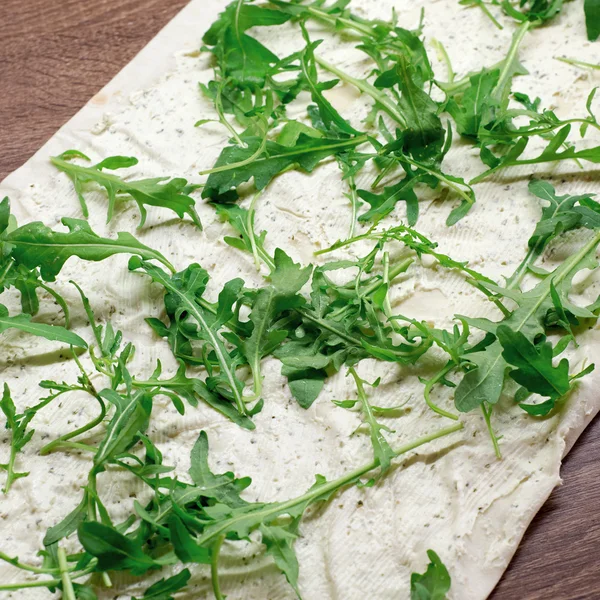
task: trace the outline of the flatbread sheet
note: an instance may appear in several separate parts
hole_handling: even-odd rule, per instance
[[[429,547],[438,553],[452,574],[451,600],[484,600],[506,568],[532,518],[560,480],[561,459],[600,408],[600,369],[584,379],[560,414],[536,421],[506,400],[494,415],[494,427],[502,436],[503,460],[496,459],[480,413],[464,415],[465,431],[422,448],[410,455],[372,488],[350,488],[315,510],[302,522],[297,548],[300,564],[300,587],[306,600],[408,599],[410,572],[425,569]],[[194,128],[195,121],[215,117],[211,103],[199,93],[198,84],[212,79],[210,56],[198,53],[201,35],[226,4],[219,0],[193,0],[121,73],[0,186],[0,195],[9,195],[20,224],[36,219],[57,228],[61,217],[82,217],[71,181],[51,167],[48,158],[74,147],[97,161],[114,154],[137,156],[140,161],[130,176],[182,176],[200,182],[199,171],[212,166],[228,135],[217,123]],[[169,402],[157,399],[149,432],[181,477],[186,477],[190,449],[201,428],[210,436],[212,470],[252,476],[253,484],[245,493],[248,500],[281,501],[308,489],[317,473],[333,478],[371,459],[369,436],[353,435],[359,416],[335,406],[330,400],[355,397],[352,383],[343,371],[327,381],[323,393],[308,411],[292,400],[278,362],[267,358],[264,362],[266,403],[253,432],[242,430],[203,404],[180,417]],[[526,242],[540,214],[539,201],[527,192],[528,175],[551,178],[560,193],[595,192],[593,178],[573,163],[507,171],[477,187],[477,204],[467,217],[449,229],[444,223],[453,201],[441,201],[436,193],[422,201],[418,229],[440,243],[440,250],[498,280],[511,273],[526,253]],[[87,398],[73,394],[35,418],[36,436],[18,460],[31,475],[17,481],[8,497],[0,498],[0,550],[33,561],[47,527],[61,520],[79,501],[90,459],[64,451],[40,458],[38,451],[47,441],[89,420],[96,410]],[[282,248],[302,264],[320,264],[313,252],[346,236],[351,213],[337,166],[334,161],[318,167],[312,175],[291,171],[273,181],[257,205],[257,230],[266,229],[268,249]],[[71,259],[55,283],[73,307],[75,332],[91,337],[71,278],[83,286],[100,318],[110,319],[138,349],[131,370],[144,378],[160,358],[167,374],[177,367],[165,342],[153,335],[143,318],[162,315],[162,292],[143,276],[128,272],[126,257],[118,256],[95,265]],[[522,45],[521,59],[530,74],[517,79],[516,89],[540,98],[561,116],[584,114],[587,94],[600,78],[552,59],[565,54],[593,62],[580,7],[570,3],[551,25],[532,32]],[[402,27],[415,28],[425,7],[424,35],[434,61],[433,38],[443,42],[459,75],[500,60],[509,46],[512,26],[498,32],[479,10],[463,10],[455,0],[354,0],[351,7],[360,15],[387,18],[395,6]],[[212,207],[198,201],[204,232],[162,210],[150,210],[146,226],[137,233],[141,241],[163,252],[180,269],[197,260],[210,273],[209,296],[214,297],[224,282],[239,276],[251,287],[263,282],[250,257],[225,245],[222,238],[232,231],[219,221]],[[394,290],[393,309],[449,328],[455,313],[499,318],[492,307],[456,273],[416,264]],[[425,407],[419,380],[441,364],[442,357],[409,368],[363,360],[358,371],[370,379],[380,374],[383,382],[374,393],[378,406],[407,405],[405,416],[390,422],[394,446],[448,424]],[[35,404],[45,393],[36,386],[41,379],[74,380],[77,366],[55,344],[9,332],[2,335],[1,371],[19,407]],[[229,599],[278,600],[294,598],[294,593],[258,544],[224,543],[221,586]],[[116,519],[147,493],[138,481],[113,471],[99,477],[99,492]],[[106,196],[100,191],[88,193],[91,226],[102,236],[135,229],[140,218],[134,203],[122,203],[109,227],[105,224]],[[348,43],[313,24],[313,38],[323,37],[322,56],[359,76],[369,73],[370,63]],[[467,179],[482,170],[475,150],[456,138],[444,168]],[[263,29],[255,34],[282,56],[303,43],[290,23],[270,31]],[[329,96],[342,113],[358,125],[368,112],[368,101],[345,87]],[[600,335],[595,328],[585,333],[570,358],[574,367],[600,359]],[[116,588],[104,597],[129,598],[146,588],[152,577],[140,582],[116,577]],[[208,571],[195,567],[189,598],[211,598]],[[564,259],[582,241],[580,233],[555,245],[544,266]],[[587,273],[576,286],[584,302],[598,297],[598,281]],[[58,309],[46,298],[39,319],[61,323]],[[23,581],[24,573],[1,563],[0,581]],[[39,588],[6,595],[11,598],[49,598],[51,593]],[[368,245],[334,253],[339,258],[361,255]],[[440,390],[436,400],[451,409],[451,391]],[[385,223],[399,222],[406,215],[401,204]],[[600,143],[591,133],[583,145]],[[444,66],[435,61],[436,72],[443,78]]]

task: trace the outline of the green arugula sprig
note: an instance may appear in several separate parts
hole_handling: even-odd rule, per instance
[[[31,439],[34,433],[34,429],[28,429],[29,424],[35,413],[30,411],[22,415],[17,415],[15,405],[12,399],[8,385],[4,383],[4,388],[2,398],[0,401],[0,407],[7,421],[5,426],[11,433],[9,462],[5,464],[0,464],[0,468],[5,470],[7,475],[3,491],[7,495],[13,483],[20,478],[25,477],[30,473],[24,472],[17,472],[15,469],[15,463],[17,455]]]
[[[444,600],[451,587],[451,579],[448,571],[437,554],[432,550],[428,550],[427,555],[430,561],[424,574],[413,573],[411,576],[411,600]]]
[[[103,523],[84,521],[78,527],[78,537],[87,552],[96,558],[95,569],[100,570],[123,570],[139,574],[179,561],[189,563],[212,564],[213,586],[216,597],[220,597],[218,578],[219,551],[223,540],[248,540],[252,531],[258,531],[266,550],[298,594],[298,563],[293,546],[299,534],[298,527],[303,514],[314,503],[326,501],[343,488],[359,483],[362,477],[374,471],[380,466],[377,459],[349,472],[332,482],[318,475],[315,484],[305,493],[289,500],[270,503],[249,503],[240,496],[240,492],[251,484],[250,478],[237,479],[232,473],[214,474],[208,466],[208,440],[205,433],[201,432],[191,453],[190,475],[192,484],[157,479],[146,481],[154,488],[155,496],[145,507],[136,502],[136,512],[141,521],[138,527],[127,534],[133,523],[122,529]],[[457,425],[434,432],[393,451],[392,456],[397,457],[427,443],[459,431],[463,425]],[[162,559],[150,549],[156,547],[161,550]]]
[[[69,314],[67,302],[61,295],[45,283],[54,281],[68,259],[75,256],[85,260],[99,261],[119,253],[136,254],[148,260],[157,260],[171,270],[175,270],[162,254],[140,243],[130,233],[118,233],[116,240],[101,237],[94,233],[86,221],[66,218],[61,222],[68,227],[68,232],[53,231],[41,222],[34,222],[18,227],[15,219],[10,213],[10,201],[6,197],[0,204],[0,293],[14,286],[21,294],[22,314],[10,316],[7,308],[0,304],[0,332],[12,328],[84,349],[87,345],[82,338],[60,326],[33,322],[30,317],[39,311],[38,289],[42,289],[51,295],[63,310],[67,326],[69,325]]]
[[[524,19],[514,35],[505,59],[497,65],[469,75],[463,80],[446,83],[435,82],[447,94],[444,108],[452,117],[456,124],[459,134],[473,141],[480,150],[480,158],[489,168],[470,181],[471,186],[478,183],[492,174],[507,167],[570,160],[585,160],[596,164],[600,159],[600,146],[578,150],[568,139],[573,125],[579,125],[580,134],[583,138],[589,128],[600,129],[597,119],[592,109],[596,88],[591,90],[586,103],[587,117],[561,119],[551,110],[539,111],[539,98],[532,102],[526,94],[516,93],[511,96],[514,77],[527,72],[518,60],[519,46],[532,25],[530,20]],[[546,145],[537,156],[522,158],[532,137],[544,140]],[[510,104],[512,96],[524,108],[512,108]],[[525,125],[517,124],[519,119],[530,121]]]
[[[108,197],[107,223],[112,220],[117,199],[123,196],[128,196],[136,202],[141,216],[138,227],[144,227],[147,215],[146,206],[164,207],[173,211],[181,218],[188,214],[197,227],[202,228],[201,223],[195,208],[195,200],[188,195],[200,186],[188,183],[186,179],[162,177],[127,181],[117,175],[105,172],[131,167],[139,164],[135,157],[115,156],[109,157],[90,167],[81,166],[69,161],[76,159],[91,161],[89,157],[76,150],[68,150],[59,156],[51,158],[52,164],[72,180],[81,205],[83,215],[87,218],[89,214],[84,195],[84,185],[90,182],[96,183],[106,190]]]

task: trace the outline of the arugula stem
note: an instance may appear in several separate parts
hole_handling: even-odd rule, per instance
[[[306,10],[316,18],[325,21],[335,27],[337,23],[343,24],[346,28],[353,29],[359,33],[363,34],[369,37],[375,37],[373,30],[370,26],[343,17],[333,16],[325,12],[319,10],[311,6],[307,6]]]
[[[392,169],[395,165],[395,161],[391,160],[381,171],[377,176],[371,185],[371,189],[376,189],[379,185],[383,179]]]
[[[451,361],[433,377],[426,382],[424,390],[424,396],[426,403],[432,411],[444,417],[457,421],[459,419],[458,415],[446,411],[438,406],[431,400],[430,393],[435,384],[437,383],[456,366]]]
[[[357,392],[365,419],[372,431],[375,429],[376,424],[376,420],[370,403],[369,403],[367,395],[363,385],[363,380],[358,375],[354,367],[349,367],[348,371],[352,376],[355,382]]]
[[[65,320],[65,327],[70,329],[70,315],[68,307],[66,303],[60,295],[51,288],[40,281],[36,281],[35,284],[39,287],[43,289],[54,298],[54,299],[61,308],[63,312]]]
[[[44,587],[53,588],[62,583],[61,579],[51,579],[47,580],[38,581],[30,582],[21,582],[9,584],[0,584],[0,591],[7,591],[23,589],[29,588]]]
[[[357,194],[357,189],[354,177],[351,174],[348,178],[348,184],[350,192],[349,197],[351,204],[352,213],[351,214],[351,221],[349,229],[348,237],[350,238],[354,237],[357,219],[358,210],[359,202]]]
[[[14,468],[16,457],[17,451],[15,446],[11,443],[11,449],[10,453],[9,460],[5,468],[7,472],[7,476],[4,488],[3,489],[4,494],[8,494],[9,491],[12,485],[18,478],[15,473]]]
[[[255,266],[257,271],[260,271],[260,258],[258,254],[258,250],[254,233],[254,226],[255,204],[261,192],[257,192],[254,196],[249,207],[246,226],[247,226],[249,233],[250,242],[254,259]]]
[[[444,45],[440,41],[436,39],[432,39],[432,43],[437,51],[439,57],[444,63],[446,67],[446,74],[449,85],[453,83],[456,75],[453,69],[451,61],[446,49]]]
[[[563,57],[554,57],[555,59],[564,63],[583,68],[589,68],[593,69],[600,70],[600,64],[590,63],[571,58]]]
[[[401,160],[405,161],[437,179],[448,187],[453,190],[471,206],[474,204],[474,199],[470,196],[459,186],[445,177],[442,173],[429,169],[422,164],[415,161],[404,155]]]
[[[482,11],[492,22],[499,30],[503,30],[504,28],[502,24],[497,20],[489,10],[483,0],[479,0],[476,4]]]
[[[47,580],[43,580],[31,582],[22,582],[7,584],[0,584],[0,591],[8,591],[28,588],[45,587],[56,587],[62,583],[62,579],[49,579]],[[84,569],[79,572],[74,572],[68,568],[70,579],[77,579],[89,575],[94,569],[97,563],[97,559],[93,558],[89,565]]]
[[[514,62],[517,58],[520,44],[531,26],[531,22],[527,20],[520,25],[513,36],[509,50],[506,57],[503,61],[503,65],[499,77],[498,82],[495,87],[492,96],[500,101],[504,93],[504,89],[512,77],[511,72]]]
[[[37,567],[23,563],[19,562],[17,558],[11,558],[5,553],[0,551],[0,560],[9,563],[17,568],[38,574],[47,574],[58,573],[60,569],[54,568],[45,568]]]
[[[312,488],[304,494],[288,501],[277,503],[273,506],[268,506],[263,509],[252,513],[252,518],[264,521],[273,515],[285,514],[287,510],[298,505],[308,504],[323,496],[330,494],[362,477],[379,466],[378,458],[350,472],[337,479]],[[464,427],[460,422],[452,426],[427,435],[394,450],[394,456],[397,457],[407,453],[421,446],[458,431]],[[244,514],[224,520],[221,524],[196,539],[198,545],[205,546],[213,540],[225,534],[233,525],[249,517]]]
[[[233,395],[238,412],[242,415],[247,415],[245,403],[241,394],[236,385],[235,376],[228,364],[223,353],[223,345],[216,333],[208,324],[194,302],[191,302],[187,297],[180,289],[173,285],[167,284],[167,289],[172,293],[178,296],[183,304],[186,306],[189,313],[198,323],[204,330],[215,353],[221,369],[225,375],[229,383],[230,388]]]
[[[534,247],[530,247],[525,257],[514,272],[507,281],[507,289],[513,289],[518,288],[522,280],[527,272],[529,267],[539,256],[539,254],[544,245],[544,243],[540,240]]]
[[[1,287],[3,283],[6,276],[9,272],[14,264],[14,260],[8,261],[4,269],[0,275],[0,285]]]
[[[212,549],[211,566],[211,578],[213,590],[215,596],[215,600],[224,600],[224,597],[221,592],[218,573],[218,563],[221,547],[225,537],[223,534],[222,536],[218,537]]]
[[[215,96],[215,108],[217,112],[219,120],[223,126],[225,126],[240,147],[246,147],[246,145],[241,139],[233,126],[229,122],[226,118],[224,112],[222,102],[222,94],[223,88],[227,81],[221,81],[219,88]]]
[[[499,447],[498,438],[493,430],[491,423],[491,417],[493,409],[493,406],[486,407],[486,403],[484,402],[480,405],[482,410],[484,417],[493,445],[496,456],[500,461],[502,458],[501,452]]]
[[[106,406],[99,396],[93,396],[100,402],[101,412],[97,417],[85,425],[79,428],[61,436],[43,447],[40,451],[40,455],[44,456],[52,452],[57,447],[70,447],[82,450],[95,452],[95,449],[86,444],[72,442],[66,443],[70,439],[86,432],[92,429],[101,423],[104,419],[106,415]]]
[[[389,286],[391,282],[389,270],[389,253],[384,251],[383,258],[383,273],[382,284],[388,286],[383,302],[383,311],[393,330],[397,333],[401,333],[401,329],[396,320],[393,319],[393,313],[389,298]]]
[[[261,140],[260,144],[256,151],[252,155],[245,159],[240,161],[205,170],[199,172],[200,175],[208,175],[222,172],[234,169],[238,169],[257,160],[266,149],[267,141],[266,134]]]
[[[239,48],[242,49],[243,63],[242,72],[245,72],[246,68],[246,61],[247,59],[242,40],[239,21],[240,21],[241,10],[244,4],[244,0],[238,0],[235,11],[234,26],[235,33],[237,40]]]
[[[63,547],[58,547],[57,552],[58,562],[61,576],[62,586],[62,596],[63,600],[76,600],[76,598],[72,582],[69,573],[67,560],[65,551]]]
[[[335,66],[321,58],[315,55],[315,61],[324,69],[335,75],[335,76],[365,93],[378,103],[385,112],[404,128],[407,128],[407,123],[403,115],[401,114],[387,94],[379,90],[374,86],[365,80],[356,78],[349,75]]]

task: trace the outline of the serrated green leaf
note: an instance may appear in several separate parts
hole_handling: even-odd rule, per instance
[[[17,329],[26,333],[44,338],[52,341],[56,341],[80,348],[87,348],[87,343],[79,336],[67,330],[63,327],[32,322],[30,314],[22,314],[13,316],[9,316],[8,310],[5,306],[0,304],[0,333],[12,328]]]
[[[16,261],[31,269],[39,267],[45,281],[54,281],[66,261],[73,256],[90,261],[101,261],[113,255],[122,253],[136,255],[146,260],[156,260],[174,271],[172,266],[159,252],[144,245],[129,233],[119,232],[116,239],[103,238],[94,233],[87,221],[63,217],[62,222],[68,228],[68,232],[53,231],[41,222],[29,223],[9,233],[3,238],[13,246],[12,254]]]
[[[188,195],[199,186],[188,184],[187,179],[162,177],[127,181],[116,175],[104,172],[105,169],[113,170],[131,167],[139,163],[135,157],[112,156],[91,167],[86,167],[69,162],[69,159],[77,157],[89,160],[86,156],[80,153],[74,155],[72,151],[68,151],[57,157],[52,157],[51,161],[54,166],[68,175],[73,182],[81,204],[83,214],[87,219],[88,211],[83,192],[83,184],[94,182],[105,188],[108,196],[108,202],[107,223],[112,220],[115,204],[118,197],[128,195],[137,203],[141,217],[139,227],[143,227],[147,215],[145,206],[152,206],[168,208],[174,212],[182,219],[186,213],[200,229],[201,224],[195,209],[195,200]]]
[[[172,594],[181,590],[186,587],[191,576],[189,569],[184,569],[175,575],[166,579],[162,578],[151,586],[144,592],[144,596],[138,600],[174,600]],[[134,597],[132,600],[136,600]]]
[[[430,561],[426,571],[422,574],[415,573],[411,574],[411,600],[445,600],[451,586],[451,579],[447,569],[438,556],[433,550],[428,550],[427,555]]]
[[[77,529],[79,541],[88,553],[98,559],[97,568],[102,571],[113,570],[126,570],[135,575],[142,575],[152,569],[160,568],[161,565],[145,554],[138,543],[113,528],[98,522],[88,521],[80,524]]]

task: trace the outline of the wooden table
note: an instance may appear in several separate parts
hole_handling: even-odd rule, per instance
[[[45,0],[0,0],[0,180],[23,163],[65,122],[74,114],[102,87],[186,4],[187,0],[63,0],[59,3]],[[491,598],[497,600],[600,600],[600,568],[597,561],[600,541],[600,420],[589,427],[565,462],[563,469],[564,486],[556,490],[532,524],[510,567]]]

